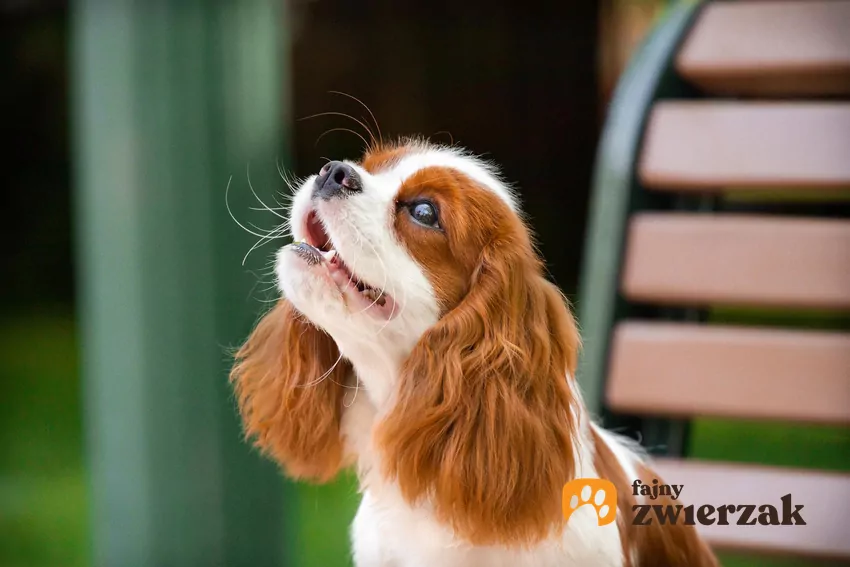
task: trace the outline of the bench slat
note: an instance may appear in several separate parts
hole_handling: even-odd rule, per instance
[[[850,424],[850,334],[836,333],[633,321],[619,324],[614,332],[607,392],[608,407],[616,411],[645,415],[685,416],[704,415],[724,417],[795,420],[816,423]]]
[[[706,5],[688,36],[677,58],[676,67],[680,74],[703,89],[716,94],[779,95],[850,94],[850,44],[847,40],[847,31],[850,27],[850,0],[812,0],[794,1],[765,1],[718,2]]]
[[[621,287],[624,296],[632,301],[671,305],[723,305],[763,307],[816,308],[850,310],[850,220],[800,218],[726,214],[641,213],[632,217],[629,225]]]
[[[647,188],[672,191],[706,190],[715,191],[727,188],[774,190],[778,188],[847,189],[850,184],[850,102],[764,103],[683,101],[658,103],[651,114],[646,134],[639,172],[641,180]]]
[[[720,549],[732,549],[827,558],[850,558],[850,538],[846,535],[850,519],[850,476],[845,474],[694,461],[662,460],[655,462],[655,468],[665,483],[683,485],[680,500],[696,507],[706,504],[716,507],[727,504],[742,505],[751,504],[757,507],[753,518],[758,518],[758,505],[772,505],[777,507],[782,521],[782,497],[790,493],[793,505],[803,505],[799,513],[807,525],[770,526],[752,525],[740,526],[736,524],[739,514],[729,515],[729,526],[714,525],[696,526],[710,544]]]

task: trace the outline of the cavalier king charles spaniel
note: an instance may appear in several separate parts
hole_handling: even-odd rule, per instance
[[[370,148],[360,161],[331,161],[297,188],[288,220],[294,242],[277,251],[275,270],[282,299],[265,315],[237,354],[231,376],[247,435],[294,478],[328,482],[345,466],[355,467],[363,496],[351,530],[354,563],[359,567],[634,567],[711,566],[717,561],[691,525],[633,526],[633,480],[649,482],[656,476],[629,442],[594,425],[583,404],[574,375],[581,338],[564,295],[548,280],[513,191],[491,165],[464,151],[406,139],[394,145]],[[561,495],[566,483],[577,478],[606,478],[618,488],[617,521],[601,525],[593,506],[581,506],[565,521]]]

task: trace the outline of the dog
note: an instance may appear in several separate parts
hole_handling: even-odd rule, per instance
[[[288,220],[293,242],[276,252],[275,271],[281,299],[261,320],[236,355],[231,377],[246,435],[292,477],[326,483],[345,467],[355,468],[363,498],[350,531],[356,567],[633,567],[716,566],[715,557],[691,525],[635,525],[629,519],[640,497],[632,496],[632,482],[656,478],[636,445],[595,425],[585,408],[574,376],[581,339],[568,303],[558,288],[547,280],[516,195],[491,164],[463,150],[414,139],[370,146],[360,161],[332,161],[296,188]],[[603,522],[593,506],[580,506],[567,518],[561,496],[566,482],[585,478],[605,478],[617,488],[616,521]]]

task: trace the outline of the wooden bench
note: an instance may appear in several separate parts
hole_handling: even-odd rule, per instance
[[[587,402],[607,423],[638,430],[646,447],[663,447],[658,469],[667,482],[686,485],[691,504],[769,504],[789,493],[806,509],[807,526],[700,526],[708,540],[719,548],[850,560],[850,474],[700,461],[686,458],[689,419],[710,417],[850,426],[850,333],[835,330],[713,324],[710,314],[717,306],[850,314],[850,221],[847,204],[850,178],[850,0],[751,0],[677,5],[661,21],[625,73],[614,96],[598,154],[578,311],[586,342],[578,376]]]
[[[754,0],[739,2],[719,2],[708,5],[700,14],[675,60],[676,69],[688,81],[697,85],[706,93],[751,96],[817,96],[850,94],[850,46],[846,33],[850,26],[850,5],[840,0]]]

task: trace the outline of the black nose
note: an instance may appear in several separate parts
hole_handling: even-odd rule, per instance
[[[326,200],[361,191],[361,184],[359,176],[352,166],[339,161],[331,161],[323,167],[315,181],[313,196]]]

